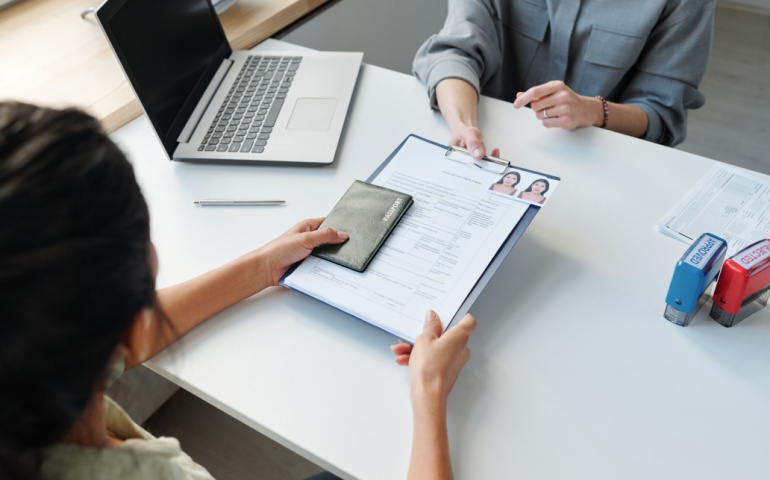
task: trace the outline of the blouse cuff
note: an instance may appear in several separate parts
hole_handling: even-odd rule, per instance
[[[661,143],[667,145],[670,143],[670,138],[665,139],[667,141],[663,141],[667,133],[666,129],[661,118],[654,108],[644,103],[628,103],[640,108],[647,114],[648,120],[648,128],[642,139],[656,143]]]
[[[473,87],[476,91],[477,95],[480,95],[479,80],[477,74],[474,70],[464,63],[455,59],[446,59],[436,63],[430,70],[424,81],[428,88],[428,93],[430,100],[430,105],[432,109],[439,110],[436,95],[436,86],[443,80],[451,78],[457,78],[465,81]]]

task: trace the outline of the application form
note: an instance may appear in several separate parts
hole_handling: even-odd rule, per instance
[[[728,244],[728,257],[759,240],[770,238],[770,177],[726,166],[714,166],[657,225],[662,232],[687,243],[691,243],[703,233],[711,233],[725,239]]]
[[[517,172],[522,189],[544,176],[538,173],[512,167],[502,171],[489,171],[475,166],[473,161],[457,162],[444,157],[446,149],[415,137],[410,137],[394,157],[388,162],[371,183],[413,195],[415,201],[364,273],[360,273],[312,256],[303,261],[284,281],[285,285],[314,297],[411,342],[422,332],[423,320],[428,309],[434,309],[439,315],[445,329],[498,251],[526,212],[532,204],[513,195],[498,193],[489,189],[511,171]],[[559,181],[548,175],[548,196]]]

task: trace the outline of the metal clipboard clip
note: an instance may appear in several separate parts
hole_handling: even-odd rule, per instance
[[[469,151],[459,146],[449,146],[445,152],[444,156],[446,159],[460,163],[483,170],[499,174],[503,173],[512,166],[510,162],[501,158],[489,155],[486,155],[480,159],[473,158]],[[470,157],[470,159],[462,158],[453,158],[451,154],[456,153]],[[491,162],[494,166],[485,164],[485,162]]]

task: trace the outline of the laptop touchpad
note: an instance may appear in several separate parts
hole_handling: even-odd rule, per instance
[[[337,101],[337,98],[298,98],[296,102],[287,126],[287,130],[318,131],[325,131],[329,129]]]

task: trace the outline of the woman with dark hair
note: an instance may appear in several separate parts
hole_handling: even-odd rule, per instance
[[[549,182],[545,179],[542,178],[535,181],[517,197],[533,203],[543,204],[546,199],[544,195],[549,189]]]
[[[74,109],[56,110],[15,103],[0,103],[0,295],[0,479],[211,479],[207,471],[182,452],[176,439],[155,438],[136,424],[103,393],[115,374],[144,362],[215,313],[276,283],[289,266],[307,256],[316,245],[342,242],[348,235],[328,228],[318,230],[321,219],[305,220],[278,238],[224,266],[186,282],[155,292],[157,260],[150,238],[148,208],[136,182],[131,165],[90,116]],[[468,357],[467,341],[476,324],[471,315],[442,336],[438,318],[430,311],[424,331],[414,346],[394,345],[397,363],[410,365],[416,438],[427,444],[413,447],[421,456],[409,466],[423,473],[449,471],[445,416],[439,415],[455,380]]]
[[[489,187],[489,190],[507,195],[514,196],[517,192],[515,187],[520,181],[520,174],[515,171],[510,171],[505,174],[499,181]]]

